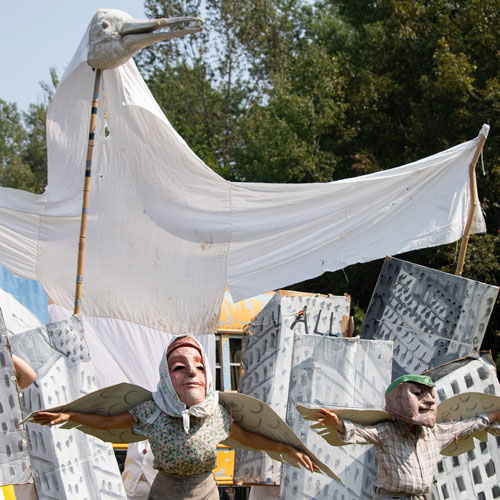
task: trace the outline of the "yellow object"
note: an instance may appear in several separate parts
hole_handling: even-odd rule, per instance
[[[235,303],[232,302],[230,295],[227,291],[221,309],[221,313],[219,318],[218,333],[243,333],[245,329],[271,299],[275,292],[269,292]]]
[[[225,447],[219,445],[217,455],[217,465],[213,472],[215,478],[218,485],[232,485],[233,483],[235,452],[233,449]]]
[[[2,492],[5,500],[16,500],[14,489],[13,485],[7,485],[9,486],[5,486],[1,487]]]

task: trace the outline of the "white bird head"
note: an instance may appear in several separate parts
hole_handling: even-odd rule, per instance
[[[139,50],[157,42],[181,37],[201,31],[202,19],[193,17],[164,18],[151,20],[136,20],[123,11],[111,9],[99,9],[92,18],[89,35],[89,48],[87,62],[91,67],[101,69],[111,69],[123,64]],[[188,23],[195,23],[195,27],[178,28]],[[170,31],[157,31],[163,28],[170,28]]]

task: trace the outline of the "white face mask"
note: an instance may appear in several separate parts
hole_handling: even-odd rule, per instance
[[[169,374],[174,388],[180,400],[189,407],[197,404],[201,404],[206,396],[206,373],[201,354],[197,349],[193,347],[183,346],[173,351],[168,357]]]
[[[187,405],[180,400],[175,390],[170,377],[169,368],[166,356],[168,345],[165,350],[162,357],[159,368],[160,379],[158,383],[156,392],[153,393],[153,399],[161,411],[171,416],[183,418],[183,425],[186,433],[189,433],[190,421],[190,416],[201,418],[211,415],[218,404],[218,394],[214,389],[211,374],[212,373],[203,347],[194,339],[198,345],[202,356],[203,364],[205,368],[206,386],[206,397],[201,403],[192,405],[188,409]],[[175,337],[170,344],[178,339],[180,337]]]

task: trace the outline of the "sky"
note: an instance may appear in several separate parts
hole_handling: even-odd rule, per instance
[[[43,102],[44,94],[40,86],[41,81],[50,82],[50,68],[54,66],[60,79],[76,50],[95,11],[100,8],[111,8],[123,10],[135,18],[145,19],[144,8],[144,0],[116,0],[112,1],[80,0],[3,0],[0,4],[0,14],[2,21],[2,28],[0,32],[0,58],[2,69],[0,80],[0,99],[16,103],[20,110],[27,110],[29,104]]]

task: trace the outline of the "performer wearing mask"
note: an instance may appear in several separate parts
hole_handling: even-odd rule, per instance
[[[158,471],[147,500],[180,500],[186,498],[197,500],[219,500],[218,490],[212,471],[216,463],[217,444],[230,437],[244,445],[257,449],[287,454],[312,472],[319,469],[306,454],[290,446],[246,430],[234,423],[226,409],[218,403],[218,394],[214,389],[204,350],[200,343],[190,335],[173,338],[166,350],[159,367],[160,379],[152,399],[136,405],[128,411],[114,416],[103,416],[98,414],[37,412],[34,421],[46,426],[71,421],[99,429],[133,428],[133,432],[149,440],[154,457],[153,465]]]
[[[325,426],[334,427],[340,440],[347,444],[373,444],[376,448],[378,463],[378,470],[374,485],[375,489],[374,500],[404,499],[421,500],[430,490],[440,453],[452,441],[458,438],[464,438],[479,430],[486,429],[496,421],[500,421],[500,411],[453,423],[436,423],[437,408],[433,380],[428,376],[408,374],[395,379],[386,390],[386,411],[393,417],[393,421],[386,421],[370,426],[363,426],[342,420],[334,411],[323,409],[318,412],[317,420]]]

